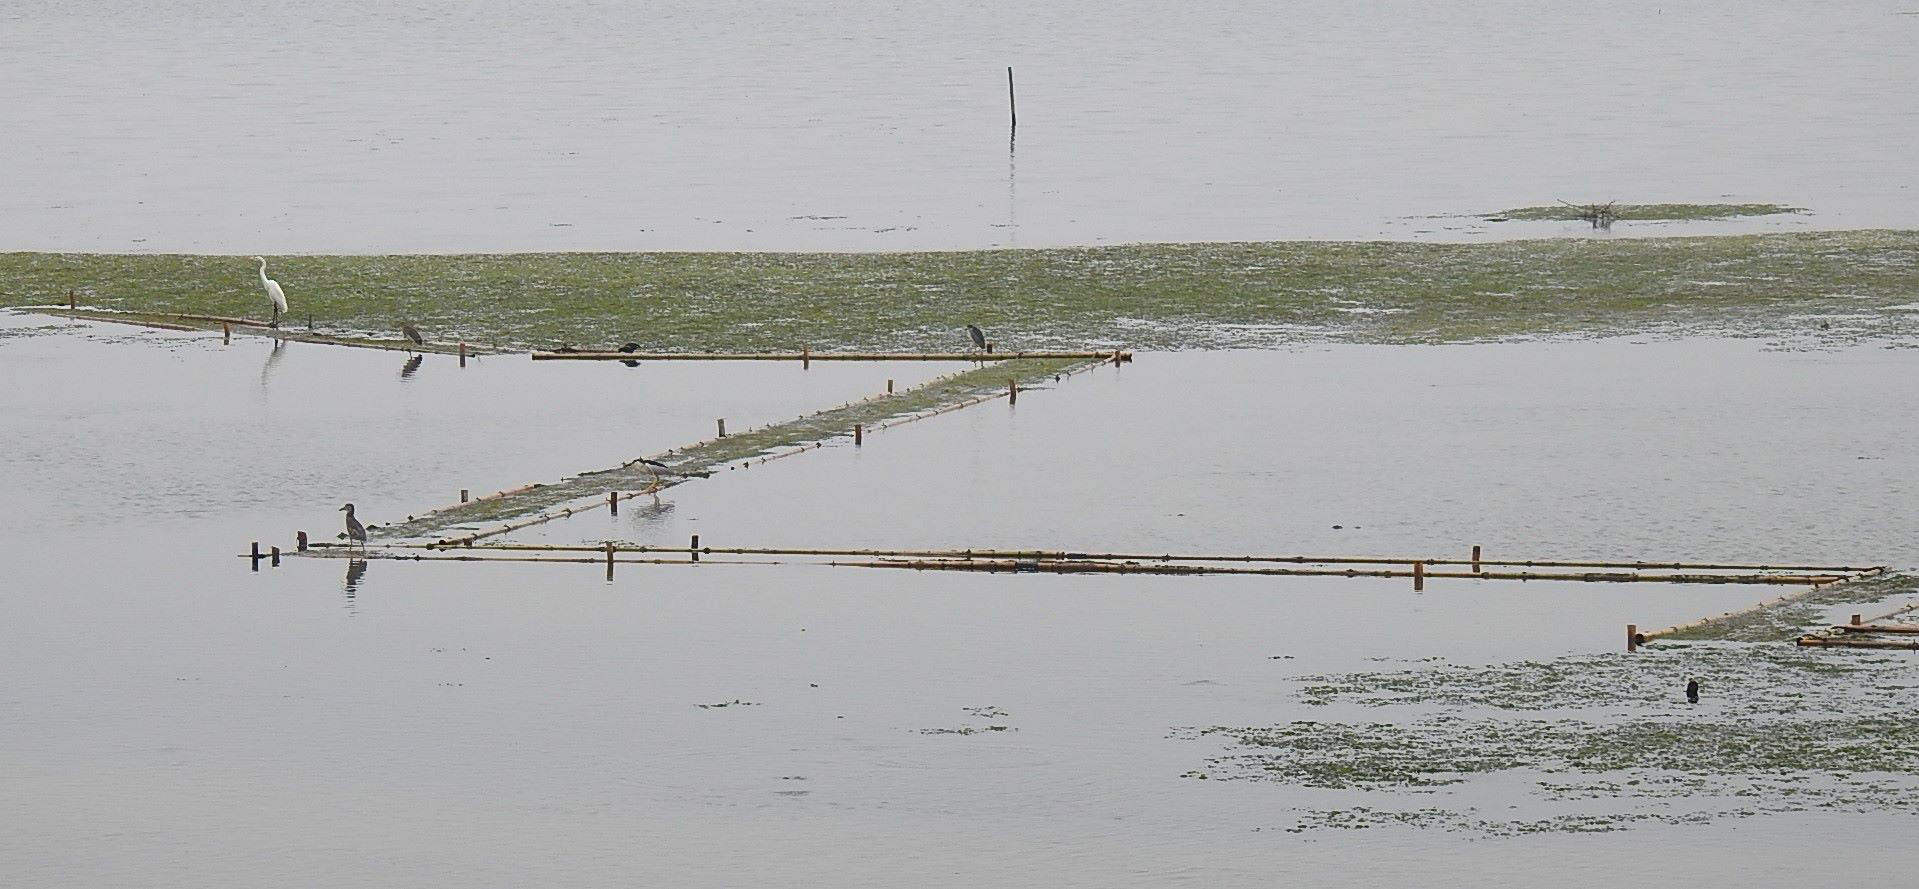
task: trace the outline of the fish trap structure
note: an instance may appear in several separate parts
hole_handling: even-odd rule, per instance
[[[1919,651],[1919,624],[1908,621],[1891,622],[1919,610],[1918,602],[1872,618],[1866,618],[1859,614],[1853,614],[1849,623],[1835,625],[1824,631],[1802,635],[1795,640],[1795,644],[1802,647]]]
[[[434,560],[599,563],[668,564],[811,564],[829,567],[1020,574],[1102,574],[1188,576],[1232,575],[1409,579],[1413,591],[1423,591],[1429,579],[1609,583],[1791,585],[1815,588],[1877,573],[1883,569],[1830,566],[1631,561],[1516,560],[1485,558],[1481,547],[1473,547],[1470,558],[1383,557],[1379,556],[1137,553],[1041,549],[960,548],[926,549],[745,547],[703,545],[695,534],[684,547],[609,543],[591,545],[491,543],[448,541],[364,546],[326,542],[308,543],[303,533],[296,554],[427,561]],[[255,543],[251,558],[262,558]]]

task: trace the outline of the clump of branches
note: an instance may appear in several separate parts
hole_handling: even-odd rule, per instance
[[[1562,200],[1558,202],[1576,211],[1574,217],[1589,222],[1594,229],[1609,229],[1612,224],[1620,218],[1616,201],[1601,203],[1578,205]]]

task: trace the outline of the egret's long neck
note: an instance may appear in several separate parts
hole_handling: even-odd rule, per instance
[[[260,278],[263,282],[267,280],[267,277],[265,272],[266,268],[266,260],[261,259],[258,273]]]

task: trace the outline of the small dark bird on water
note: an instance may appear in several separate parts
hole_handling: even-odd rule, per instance
[[[1700,684],[1697,679],[1691,679],[1686,686],[1686,693],[1687,699],[1690,704],[1698,704],[1700,699]]]
[[[628,342],[619,347],[618,351],[624,353],[636,353],[639,349],[639,344],[632,342]],[[640,362],[636,360],[622,360],[621,363],[628,367],[637,367]]]
[[[365,528],[355,516],[353,504],[347,503],[341,509],[345,514],[346,534],[350,542],[355,542],[364,546],[367,540],[367,533]]]
[[[400,329],[406,339],[416,346],[424,346],[424,339],[417,327],[410,323],[404,322],[400,325]]]
[[[987,342],[983,331],[977,326],[969,323],[966,327],[968,334],[975,347],[984,350],[987,346]]]

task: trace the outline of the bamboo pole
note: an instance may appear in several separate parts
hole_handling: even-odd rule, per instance
[[[1018,550],[983,548],[893,549],[877,548],[719,547],[706,547],[705,552],[744,555],[849,556],[1011,559],[1153,562],[1265,562],[1311,564],[1406,565],[1417,561],[1429,566],[1457,566],[1470,564],[1466,560],[1418,559],[1396,557],[1146,554],[1034,549]],[[1584,567],[1635,570],[1651,567],[1663,570],[1726,570],[1756,572],[1819,572],[1814,576],[1837,576],[1843,573],[1872,574],[1880,568],[1779,568],[1757,565],[1712,565],[1696,563],[1600,562],[1561,562],[1537,560],[1501,562],[1488,561],[1482,564],[1507,567]],[[490,544],[485,548],[566,551],[577,548],[562,544]],[[679,552],[683,549],[634,546],[621,548],[628,552]],[[1426,572],[1427,576],[1470,577],[1480,572]]]
[[[1032,351],[986,354],[974,352],[897,353],[811,352],[809,347],[798,353],[630,353],[614,351],[532,352],[532,360],[609,361],[801,361],[804,367],[818,361],[865,362],[890,361],[924,361],[929,362],[962,361],[969,362],[1032,359],[1100,359],[1104,361],[1131,360],[1131,353],[1116,351],[1066,351],[1060,352]]]
[[[1539,581],[1696,584],[1812,584],[1821,578],[1790,575],[1710,575],[1688,574],[1655,575],[1610,573],[1500,572],[1423,572],[1417,562],[1414,569],[1260,568],[1192,565],[986,559],[884,559],[864,562],[832,562],[841,566],[927,570],[1034,573],[1100,573],[1165,575],[1196,575],[1229,574],[1275,576],[1327,576],[1393,578],[1433,577]]]
[[[1795,643],[1802,647],[1832,647],[1841,648],[1919,651],[1919,641],[1870,640],[1847,638],[1836,638],[1814,635],[1806,635],[1798,638]]]
[[[1856,621],[1850,625],[1838,625],[1833,628],[1843,633],[1877,633],[1900,634],[1919,634],[1919,625],[1906,624],[1902,625],[1862,624]]]

